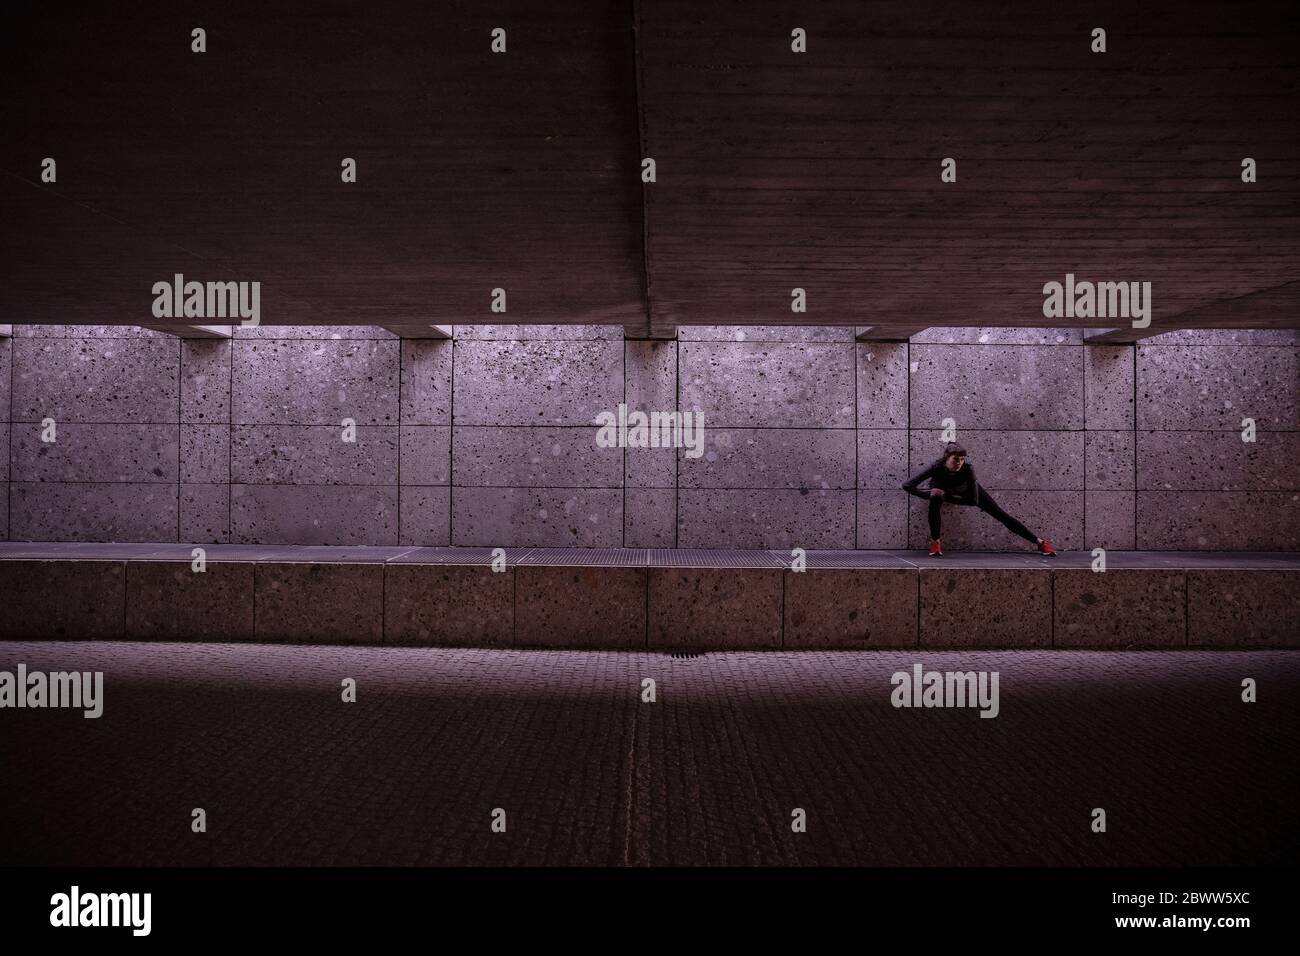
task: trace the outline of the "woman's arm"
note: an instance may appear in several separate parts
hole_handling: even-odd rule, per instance
[[[924,499],[928,499],[929,493],[919,490],[917,486],[923,481],[933,477],[938,466],[936,465],[931,465],[921,472],[915,475],[902,485],[902,489],[909,494]]]

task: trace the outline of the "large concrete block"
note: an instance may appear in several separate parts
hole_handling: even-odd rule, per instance
[[[272,325],[246,326],[236,325],[233,330],[234,337],[238,339],[320,340],[348,340],[357,339],[396,340],[398,336],[378,326],[366,325],[336,326],[306,326]]]
[[[1050,571],[1043,570],[963,568],[945,569],[921,568],[920,573],[920,647],[983,647],[998,648],[1050,646],[1052,633],[1052,592]]]
[[[447,426],[414,426],[402,425],[400,429],[399,480],[402,485],[444,485],[449,483],[451,471],[451,428]]]
[[[625,392],[629,410],[649,414],[677,411],[677,341],[625,341]],[[676,484],[677,467],[675,450],[671,448],[627,448],[624,464],[625,483],[628,488],[673,488]],[[706,441],[709,435],[707,420],[703,434]]]
[[[615,412],[623,397],[623,343],[619,341],[481,341],[469,339],[455,343],[455,425],[591,425],[594,431],[595,416],[602,411]]]
[[[910,349],[912,367],[910,416],[913,427],[939,430],[944,419],[953,418],[963,439],[967,429],[1001,429],[1068,430],[1084,427],[1084,349],[1037,346],[1020,346],[992,349],[980,346],[912,345]]]
[[[126,569],[126,613],[125,636],[127,640],[201,642],[248,641],[254,639],[254,564],[209,560],[204,572],[195,572],[188,562],[128,562]]]
[[[1210,492],[1188,491],[1138,491],[1136,525],[1138,550],[1300,550],[1300,492]]]
[[[630,410],[669,412],[677,409],[677,395],[678,345],[676,341],[625,341],[624,348],[626,391],[626,402]]]
[[[678,452],[679,485],[683,488],[789,488],[819,490],[854,488],[855,475],[855,432],[846,429],[721,428],[706,430],[703,456],[691,458],[682,450]]]
[[[41,441],[42,427],[38,422],[14,426],[12,433],[12,479],[18,481],[57,482],[176,482],[178,461],[178,425],[88,424],[59,424],[55,442]]]
[[[852,326],[833,327],[811,326],[748,326],[708,325],[704,326],[682,326],[678,328],[678,340],[685,342],[754,342],[829,343],[833,342],[850,343],[854,341],[855,331]]]
[[[518,569],[497,573],[488,566],[459,566],[390,564],[384,567],[385,587],[384,639],[386,644],[418,646],[508,646],[513,643],[515,576]]]
[[[230,408],[232,344],[230,340],[208,340],[186,339],[181,341],[181,422],[200,424],[230,423]]]
[[[384,596],[384,566],[380,564],[322,564],[260,563],[255,566],[255,637],[259,642],[305,644],[377,644],[383,641]]]
[[[154,339],[175,341],[169,334],[136,326],[100,325],[30,324],[12,325],[13,337],[36,338],[90,339]]]
[[[631,649],[646,647],[647,570],[635,568],[521,566],[515,569],[515,645],[575,648]]]
[[[908,432],[900,429],[861,429],[856,432],[857,450],[857,486],[862,489],[897,490],[909,476]]]
[[[629,489],[675,489],[678,483],[678,451],[672,447],[650,448],[638,448],[627,448],[624,460],[624,486]],[[704,434],[705,448],[709,439],[709,433],[706,428]]]
[[[10,480],[11,475],[10,464],[10,445],[10,427],[8,421],[0,422],[0,482],[6,482]],[[5,499],[7,503],[7,493]]]
[[[180,489],[180,501],[179,536],[181,541],[202,544],[230,542],[230,496],[231,486],[227,484],[181,484]]]
[[[1089,490],[1130,490],[1134,488],[1135,476],[1135,445],[1134,434],[1130,431],[1088,431],[1086,435],[1086,460],[1087,470],[1086,485]]]
[[[858,343],[855,347],[856,378],[857,428],[907,428],[908,422],[909,345],[905,343]]]
[[[228,483],[230,479],[230,426],[225,424],[211,425],[181,424],[180,429],[180,481],[191,483]]]
[[[1155,336],[1143,341],[1148,345],[1222,346],[1227,345],[1263,346],[1276,345],[1284,346],[1300,344],[1300,331],[1292,329],[1197,329],[1176,331]]]
[[[1077,550],[1083,545],[1084,492],[1047,490],[1023,491],[990,489],[989,493],[1001,508],[1038,536],[1050,540],[1058,550]],[[1034,545],[1018,537],[993,518],[974,507],[945,505],[941,511],[942,539],[945,550],[1034,551]],[[928,503],[909,496],[910,530],[909,545],[920,548],[928,539]]]
[[[1085,531],[1084,548],[1090,551],[1098,547],[1108,550],[1132,550],[1136,549],[1135,530],[1135,492],[1125,490],[1090,490],[1085,493]]]
[[[333,425],[314,426],[236,425],[231,428],[231,478],[235,483],[291,485],[374,485],[395,486],[398,482],[398,429],[394,426],[357,426],[354,432],[355,442],[342,441],[344,429]]]
[[[784,648],[871,648],[916,646],[918,641],[918,572],[906,569],[812,569],[802,572],[784,571]]]
[[[617,547],[622,545],[623,513],[623,489],[470,488],[454,487],[452,497],[452,546]]]
[[[1078,329],[1042,328],[952,327],[930,327],[910,337],[911,344],[954,344],[1003,345],[1034,345],[1075,346],[1082,344],[1083,332]]]
[[[701,343],[683,342],[679,344],[681,409],[703,412],[705,428],[748,427],[760,423],[767,427],[853,427],[855,414],[853,351],[847,344],[737,343]]]
[[[403,545],[436,546],[450,546],[450,488],[446,486],[404,486],[399,488],[400,504],[400,530],[399,543]]]
[[[0,422],[7,423],[11,420],[11,412],[12,404],[11,400],[13,379],[12,366],[13,339],[5,337],[0,339]]]
[[[959,435],[980,484],[994,491],[1055,490],[1082,489],[1084,485],[1084,433],[1080,431],[986,431],[966,431]],[[939,429],[910,431],[910,456],[913,472],[919,472],[942,457],[943,445]]]
[[[125,571],[123,563],[114,561],[67,561],[5,560],[0,564],[0,639],[11,640],[121,640],[124,632]]]
[[[597,427],[593,425],[578,427],[456,427],[452,452],[454,485],[489,487],[621,488],[625,450],[616,447],[602,448],[596,444]]]
[[[12,482],[10,488],[10,538],[22,541],[104,541],[137,542],[176,541],[178,533],[178,487],[172,483],[154,483]]]
[[[404,340],[401,344],[401,420],[404,425],[447,425],[451,424],[453,342],[448,340]]]
[[[454,326],[454,336],[455,340],[520,341],[622,341],[623,330],[619,325],[596,324],[565,324],[531,325],[506,324],[500,325],[483,325],[468,324]]]
[[[677,492],[675,488],[659,489],[629,489],[625,493],[624,547],[635,548],[675,548],[676,536],[676,508]]]
[[[1218,347],[1138,345],[1137,358],[1138,429],[1240,430],[1243,417],[1254,418],[1260,429],[1300,429],[1300,368],[1297,364],[1297,347],[1222,346]]]
[[[777,648],[781,646],[782,622],[782,569],[703,569],[649,568],[648,641],[650,647]]]
[[[1089,345],[1084,347],[1086,407],[1086,426],[1091,429],[1121,430],[1132,429],[1134,424],[1134,387],[1135,347],[1126,345],[1111,346],[1103,345]]]
[[[852,549],[856,538],[854,515],[856,493],[852,490],[704,489],[680,488],[678,492],[678,546],[684,548],[731,548],[786,549],[796,547],[827,550]]]
[[[232,421],[240,425],[341,425],[344,418],[351,418],[358,426],[398,424],[399,371],[399,341],[317,341],[272,339],[235,341],[232,346],[233,378]]]
[[[908,547],[908,496],[900,490],[877,490],[863,489],[858,492],[857,503],[857,549],[902,549]]]
[[[1137,487],[1143,490],[1202,491],[1300,491],[1300,472],[1295,465],[1300,458],[1300,432],[1258,431],[1254,442],[1243,442],[1240,429],[1227,432],[1185,431],[1142,431],[1137,433]]]
[[[1188,632],[1190,646],[1245,646],[1300,647],[1300,570],[1201,570],[1188,570]]]
[[[179,379],[179,340],[170,337],[163,339],[105,339],[17,338],[13,340],[14,385],[12,414],[15,421],[38,422],[50,416],[60,424],[129,422],[135,424],[178,423]]]
[[[389,545],[398,545],[397,486],[310,486],[233,484],[231,488],[231,541],[237,544]]]
[[[1101,574],[1088,569],[1054,569],[1054,644],[1058,647],[1180,647],[1186,644],[1186,572],[1182,570],[1110,568]]]

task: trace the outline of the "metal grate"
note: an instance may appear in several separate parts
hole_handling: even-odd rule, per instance
[[[785,566],[768,552],[724,549],[649,549],[647,553],[647,566],[657,568],[695,568],[718,569],[728,568],[781,569]]]
[[[812,569],[832,568],[851,569],[909,569],[913,566],[908,562],[898,557],[865,551],[842,550],[838,551],[811,551],[807,552],[807,568]],[[793,559],[788,551],[774,551],[770,553],[788,568],[793,563]]]
[[[602,548],[581,549],[577,548],[535,548],[530,551],[527,556],[518,562],[519,565],[540,566],[583,566],[625,568],[640,568],[646,566],[646,549]]]
[[[496,549],[488,547],[424,547],[413,549],[392,559],[387,563],[396,564],[470,565],[477,566],[491,566]],[[512,567],[523,562],[524,558],[534,549],[526,548],[504,548],[507,567]]]

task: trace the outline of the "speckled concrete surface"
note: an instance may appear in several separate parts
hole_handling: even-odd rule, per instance
[[[255,565],[255,629],[262,640],[291,643],[315,642],[368,644],[381,642],[383,635],[383,567],[379,564],[259,564]]]
[[[768,427],[854,427],[855,409],[853,353],[844,345],[805,343],[739,342],[680,342],[679,347],[679,400],[681,410],[699,410],[706,415],[706,427],[746,427],[758,422]]]
[[[104,714],[95,721],[69,711],[5,710],[1,742],[0,863],[86,865],[594,864],[599,865],[1195,865],[1300,863],[1300,829],[1293,805],[1300,778],[1294,754],[1300,739],[1300,654],[1293,652],[830,652],[718,653],[685,660],[648,653],[520,652],[295,646],[31,643],[0,645],[0,669],[104,670]],[[890,674],[924,669],[998,671],[999,714],[982,720],[973,709],[894,709]],[[1258,681],[1258,703],[1240,701],[1242,678]],[[189,830],[194,807],[207,811],[208,833]],[[357,680],[357,703],[341,702],[341,680]],[[506,834],[489,829],[494,808],[506,810]],[[1106,833],[1089,829],[1096,806],[1107,811]],[[790,830],[795,807],[807,812],[807,833]],[[643,679],[655,679],[656,701],[642,702]]]
[[[17,540],[230,542],[263,544],[897,548],[925,544],[923,506],[901,495],[900,482],[937,456],[942,419],[953,418],[986,487],[1012,512],[1062,547],[1165,550],[1300,549],[1300,487],[1289,467],[1298,443],[1295,333],[1230,330],[1165,334],[1132,346],[1084,345],[1076,329],[929,329],[906,343],[855,342],[850,327],[684,327],[675,341],[624,341],[619,326],[456,326],[451,340],[403,341],[370,326],[238,328],[230,341],[181,340],[130,327],[16,326],[12,339],[0,339],[0,478],[0,536]],[[649,411],[694,410],[704,414],[706,458],[686,460],[670,449],[599,449],[593,417],[622,403]],[[954,514],[945,537],[950,548],[1017,548],[996,524]],[[37,429],[47,415],[59,421],[61,445],[43,445]],[[359,443],[335,441],[345,416],[358,422]],[[1257,442],[1239,441],[1244,416],[1258,421]]]
[[[782,570],[740,569],[651,568],[648,581],[648,604],[655,609],[649,621],[648,640],[651,647],[718,647],[775,648],[780,646],[782,627]]]
[[[456,487],[452,493],[452,546],[499,546],[504,542],[519,546],[594,547],[618,547],[622,542],[624,492],[617,488],[534,488]]]
[[[126,564],[125,633],[128,640],[183,641],[248,641],[254,639],[254,578],[257,565],[249,562],[214,562],[201,573],[194,573],[191,566],[178,562],[135,561]]]
[[[1050,576],[1029,569],[940,567],[921,569],[919,591],[920,634],[922,646],[1019,647],[1044,647],[1052,645],[1052,590]]]
[[[914,646],[918,643],[917,576],[903,568],[857,569],[811,569],[799,573],[787,571],[784,581],[783,609],[784,617],[783,643],[786,648],[867,648]]]
[[[1187,605],[1189,601],[1185,571],[1162,569],[1133,569],[1111,568],[1102,574],[1083,569],[1057,570],[1053,576],[1053,640],[1056,647],[1140,646],[1186,646],[1188,636]]]
[[[180,354],[176,340],[156,337],[119,339],[14,337],[12,348],[12,414],[14,422],[39,422],[50,416],[60,423],[107,423],[160,424],[174,422],[178,410]]]
[[[797,489],[748,489],[742,488],[690,489],[682,487],[677,492],[678,546],[685,548],[742,548],[755,549],[803,547],[807,549],[839,549],[852,547],[855,539],[853,509],[856,492],[850,489],[801,488]]]
[[[130,635],[161,640],[247,639],[270,641],[347,643],[351,639],[410,646],[516,646],[632,648],[677,643],[683,633],[699,645],[718,648],[931,646],[1182,647],[1299,647],[1300,558],[1288,553],[1112,552],[1103,571],[1090,551],[1067,551],[1050,560],[1033,552],[951,552],[938,559],[917,551],[805,550],[808,573],[793,572],[795,550],[507,548],[503,568],[492,570],[494,548],[205,545],[206,578],[191,571],[195,544],[0,543],[0,639],[119,637],[124,619]],[[230,568],[258,565],[250,580]]]
[[[354,420],[357,426],[398,424],[399,342],[368,340],[315,341],[292,339],[246,339],[232,342],[232,425],[338,425],[345,417]]]
[[[849,489],[854,487],[855,475],[854,432],[848,429],[716,428],[707,432],[707,443],[698,457],[689,457],[684,449],[678,452],[679,485],[683,488],[773,489]]]
[[[508,645],[513,641],[514,623],[515,583],[510,575],[494,572],[487,566],[451,566],[400,564],[386,569],[382,612],[388,644],[443,645],[470,644],[476,646]]]

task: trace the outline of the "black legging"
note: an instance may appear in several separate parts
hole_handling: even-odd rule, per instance
[[[1037,537],[1015,518],[1007,514],[985,490],[981,485],[978,489],[978,508],[996,519],[1012,532],[1031,543],[1037,543]],[[928,521],[932,539],[939,539],[941,535],[941,527],[940,510],[943,503],[969,506],[973,503],[967,499],[962,499],[934,496],[929,499]]]

